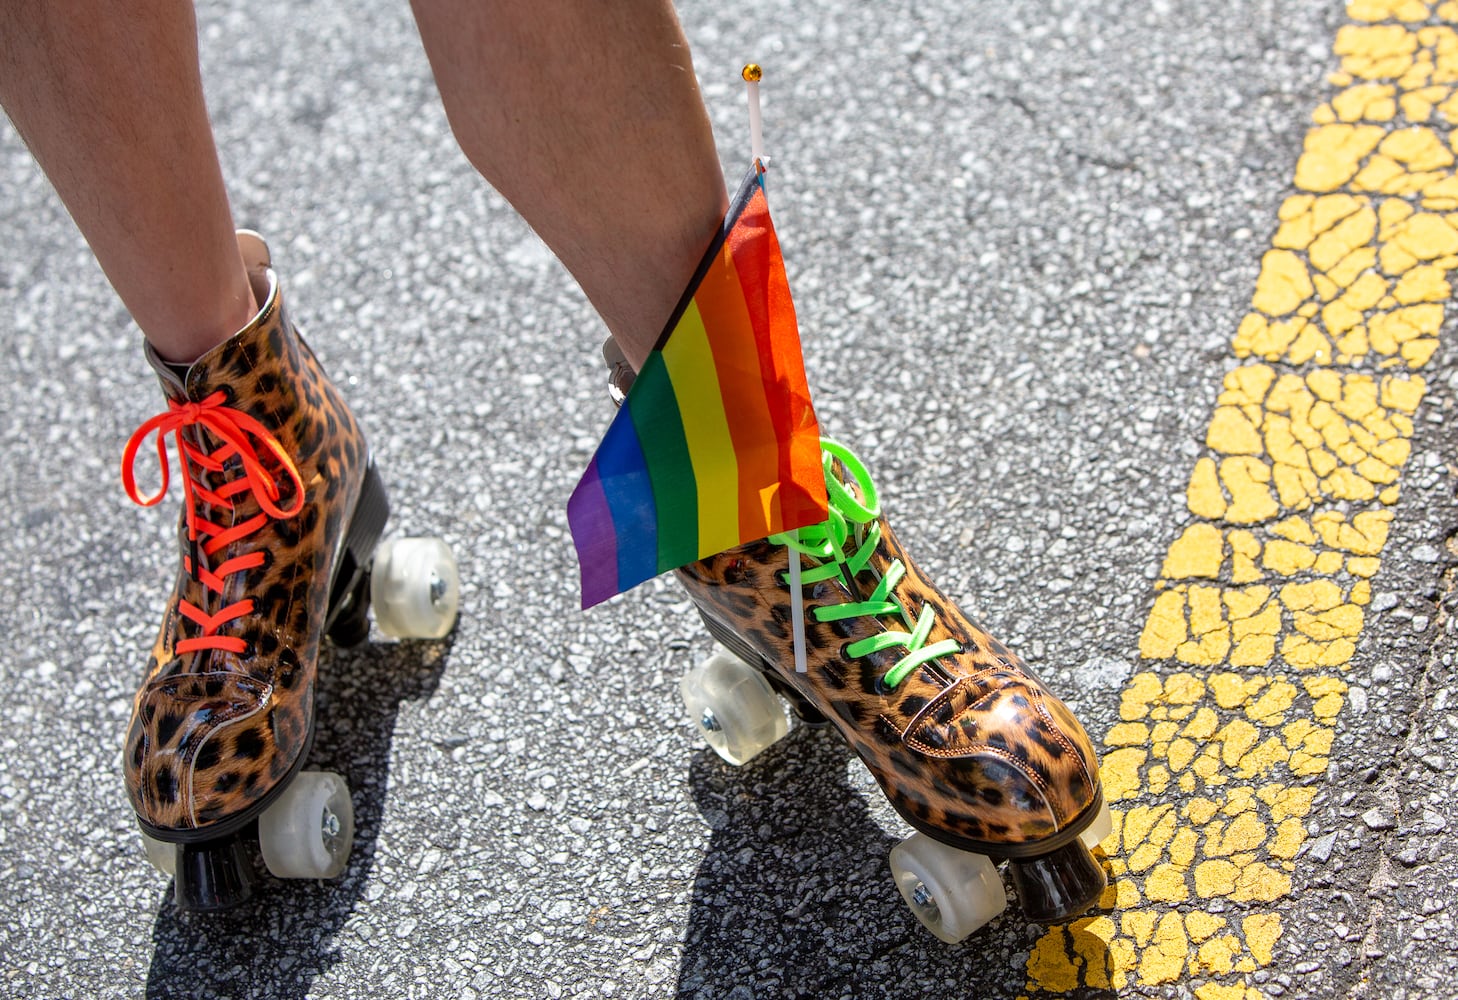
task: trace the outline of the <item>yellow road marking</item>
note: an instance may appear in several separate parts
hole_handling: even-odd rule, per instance
[[[1323,779],[1347,685],[1343,677],[1357,646],[1426,384],[1417,372],[1433,357],[1458,261],[1458,167],[1448,129],[1458,122],[1458,0],[1351,0],[1334,48],[1343,68],[1331,80],[1340,92],[1316,111],[1293,177],[1296,192],[1281,205],[1252,299],[1232,343],[1239,364],[1227,374],[1186,492],[1192,521],[1169,546],[1139,648],[1148,664],[1121,693],[1120,720],[1105,737],[1104,782],[1116,822],[1106,846],[1114,877],[1099,914],[1049,931],[1034,946],[1027,965],[1029,995],[1186,982],[1200,1000],[1259,1000],[1251,974],[1270,964],[1283,928],[1279,904],[1298,887],[1306,816]]]

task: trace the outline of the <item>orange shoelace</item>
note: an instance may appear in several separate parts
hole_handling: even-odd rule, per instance
[[[126,492],[134,502],[147,508],[156,504],[169,492],[170,470],[165,439],[171,433],[183,472],[185,514],[192,554],[183,558],[185,567],[202,585],[221,595],[228,575],[262,565],[266,557],[261,551],[231,558],[212,568],[198,557],[199,549],[205,558],[260,529],[270,518],[287,519],[299,514],[304,502],[304,486],[295,465],[276,440],[260,423],[241,411],[223,405],[226,393],[218,390],[199,403],[169,400],[169,410],[144,422],[128,440],[122,460],[122,477]],[[245,598],[210,614],[185,600],[180,602],[179,613],[203,629],[200,637],[178,640],[175,651],[180,654],[199,649],[220,649],[239,654],[246,652],[245,640],[215,634],[224,624],[253,612],[253,598]],[[162,485],[154,496],[143,498],[136,488],[134,469],[137,452],[147,437],[155,432]],[[198,511],[199,499],[214,509],[232,512],[234,496],[251,492],[261,511],[243,522],[225,527],[202,518]],[[286,471],[294,489],[293,503],[287,510],[278,506],[280,491],[274,477],[264,467],[254,442],[264,447]],[[244,474],[213,491],[195,478],[193,468],[219,474],[228,460],[237,456]],[[183,438],[182,429],[198,424],[223,444],[209,455],[196,449]]]

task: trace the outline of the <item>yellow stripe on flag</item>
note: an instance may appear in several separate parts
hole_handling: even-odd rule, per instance
[[[715,554],[739,544],[738,468],[711,349],[697,304],[691,300],[678,326],[662,352],[677,400],[697,484],[699,512],[699,554]]]

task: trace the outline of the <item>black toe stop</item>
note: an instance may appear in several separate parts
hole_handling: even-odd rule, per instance
[[[1028,919],[1040,923],[1057,923],[1073,919],[1083,914],[1098,902],[1107,884],[1105,873],[1081,840],[1076,839],[1069,844],[1049,854],[1035,859],[1012,862],[1009,867],[1024,912]]]
[[[190,912],[216,912],[230,909],[246,901],[251,895],[254,878],[252,866],[239,838],[233,837],[224,840],[182,845],[179,850],[175,878],[175,898],[178,909]]]

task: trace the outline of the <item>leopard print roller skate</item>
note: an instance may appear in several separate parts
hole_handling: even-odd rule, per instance
[[[451,552],[439,539],[396,539],[377,546],[389,514],[385,490],[353,415],[285,314],[279,284],[261,237],[241,231],[239,242],[261,309],[247,327],[182,371],[146,351],[167,398],[167,410],[142,424],[125,447],[121,475],[130,498],[146,507],[158,503],[169,488],[168,441],[173,445],[183,494],[178,575],[131,716],[124,749],[125,782],[150,861],[174,878],[176,903],[184,910],[224,910],[248,898],[254,880],[253,843],[270,873],[282,878],[331,878],[342,872],[352,845],[353,813],[348,786],[337,774],[301,770],[314,734],[316,668],[322,635],[349,646],[368,636],[370,603],[381,630],[398,636],[439,637],[450,631],[456,615],[459,582]],[[162,485],[154,496],[142,497],[133,478],[138,449],[155,433]]]
[[[1026,917],[1052,923],[1077,916],[1096,903],[1106,886],[1105,874],[1088,849],[1110,832],[1094,751],[1078,721],[1005,646],[974,625],[911,562],[882,515],[872,477],[851,451],[829,440],[821,442],[831,517],[821,525],[734,548],[678,571],[711,634],[726,648],[686,675],[681,688],[688,711],[712,747],[731,763],[742,764],[788,731],[780,697],[807,723],[833,725],[872,772],[894,809],[918,832],[892,849],[890,862],[896,883],[914,914],[939,938],[955,943],[1001,913],[1007,900],[994,860],[1006,859]],[[805,670],[796,669],[790,558],[798,559]]]

